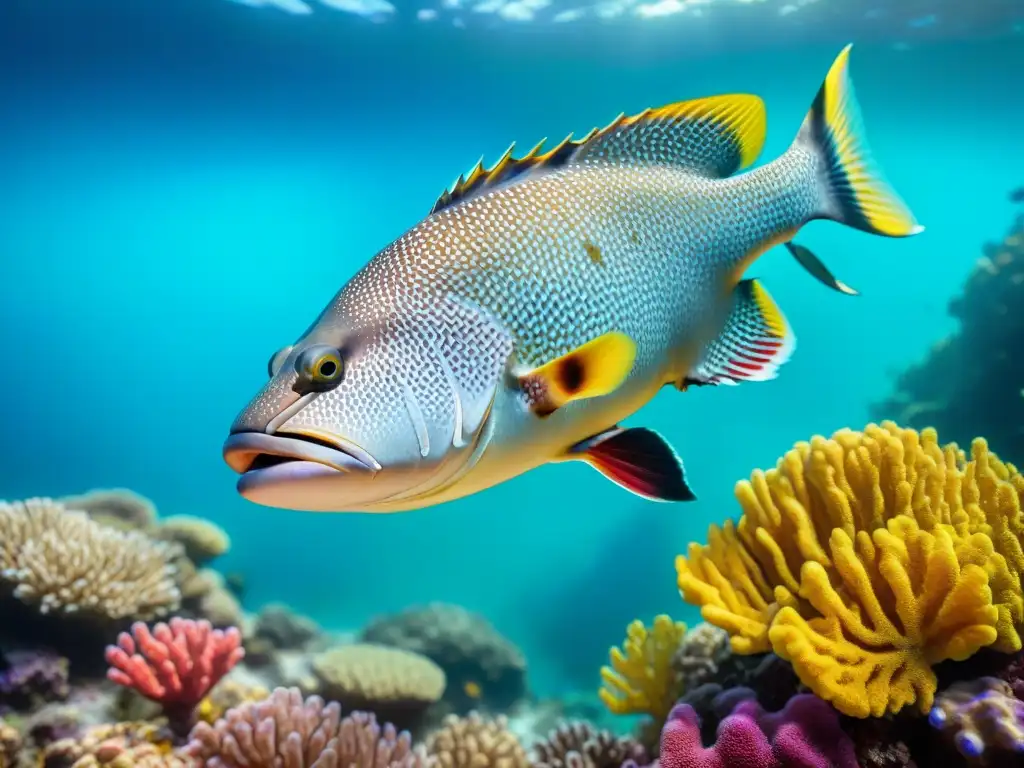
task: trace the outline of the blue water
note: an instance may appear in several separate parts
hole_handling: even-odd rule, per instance
[[[797,439],[866,423],[868,403],[888,395],[892,376],[953,327],[944,310],[988,239],[1001,235],[1013,213],[1006,192],[1024,183],[1022,74],[1021,3],[974,3],[971,17],[939,27],[924,12],[899,25],[795,27],[717,27],[713,37],[694,35],[684,18],[583,25],[450,23],[451,13],[428,25],[409,21],[414,8],[381,22],[322,8],[306,16],[213,0],[6,0],[0,13],[0,388],[3,399],[0,498],[69,494],[95,487],[127,486],[154,499],[162,513],[207,515],[228,529],[235,547],[222,566],[246,574],[249,606],[282,599],[333,628],[356,627],[372,614],[439,598],[481,611],[527,651],[538,690],[597,683],[595,671],[630,619],[660,612],[695,621],[676,593],[673,557],[714,522],[737,513],[731,487],[754,468],[768,466]],[[269,354],[299,335],[335,292],[371,255],[425,215],[444,186],[484,154],[494,160],[513,138],[527,145],[668,101],[734,90],[758,92],[769,103],[768,160],[787,147],[833,57],[852,32],[860,32],[851,67],[877,159],[928,230],[912,240],[892,241],[817,222],[800,237],[863,296],[848,298],[822,289],[778,248],[755,265],[798,334],[798,350],[777,381],[686,393],[666,390],[630,421],[659,429],[681,453],[700,501],[676,507],[639,501],[580,464],[547,467],[474,497],[401,516],[315,515],[259,507],[239,499],[219,449],[232,419],[264,381]]]

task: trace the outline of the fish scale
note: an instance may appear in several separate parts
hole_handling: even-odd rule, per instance
[[[872,164],[847,71],[849,47],[837,58],[789,150],[761,168],[735,175],[754,162],[765,140],[765,106],[756,96],[736,95],[693,100],[618,118],[601,130],[514,158],[512,147],[489,169],[480,164],[439,197],[430,214],[370,260],[342,289],[305,335],[273,358],[271,381],[234,423],[224,456],[242,474],[238,489],[259,504],[318,510],[389,512],[429,506],[483,490],[545,463],[582,460],[621,486],[648,499],[682,501],[694,498],[679,456],[656,431],[618,426],[669,383],[685,388],[771,379],[795,349],[795,335],[765,288],[742,273],[774,244],[789,243],[802,225],[816,218],[831,219],[874,234],[903,238],[922,229]],[[831,287],[843,287],[807,249],[794,251],[801,264]]]

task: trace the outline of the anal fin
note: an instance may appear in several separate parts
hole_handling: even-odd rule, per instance
[[[636,357],[636,345],[630,337],[618,331],[611,331],[586,343],[572,351],[543,365],[518,376],[520,386],[526,395],[529,406],[538,416],[547,416],[571,401],[605,395],[615,391],[628,377]]]
[[[672,448],[658,433],[646,428],[625,429],[616,427],[581,442],[571,449],[569,458],[585,461],[610,480],[635,494],[657,501],[692,501],[696,498],[686,480],[682,461]]]
[[[757,280],[749,279],[738,283],[734,291],[734,304],[724,328],[717,338],[708,344],[700,360],[677,386],[682,390],[691,385],[737,384],[743,381],[763,381],[775,378],[779,369],[791,356],[795,348],[796,339],[786,319],[769,294]]]

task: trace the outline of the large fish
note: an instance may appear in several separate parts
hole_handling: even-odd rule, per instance
[[[477,166],[440,197],[427,217],[378,254],[345,285],[305,334],[270,360],[270,381],[234,422],[224,448],[225,461],[238,473],[241,496],[261,504],[302,510],[392,512],[424,507],[481,491],[548,462],[582,460],[628,490],[655,500],[693,500],[678,454],[654,430],[617,426],[666,386],[730,384],[772,378],[794,349],[794,334],[763,286],[742,276],[749,265],[773,245],[789,242],[805,223],[826,218],[875,234],[901,238],[922,231],[907,207],[874,168],[848,74],[849,46],[838,56],[789,150],[758,169],[734,176],[755,161],[764,143],[766,110],[756,95],[726,95],[681,102],[615,120],[601,131],[514,159],[511,147],[492,168]]]

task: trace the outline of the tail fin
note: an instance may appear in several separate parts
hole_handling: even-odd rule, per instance
[[[857,102],[848,70],[849,54],[852,46],[848,45],[839,54],[829,71],[805,119],[794,145],[815,154],[820,158],[819,176],[824,198],[819,216],[832,219],[866,232],[892,237],[906,237],[923,231],[908,207],[888,184],[874,162],[864,134]]]

